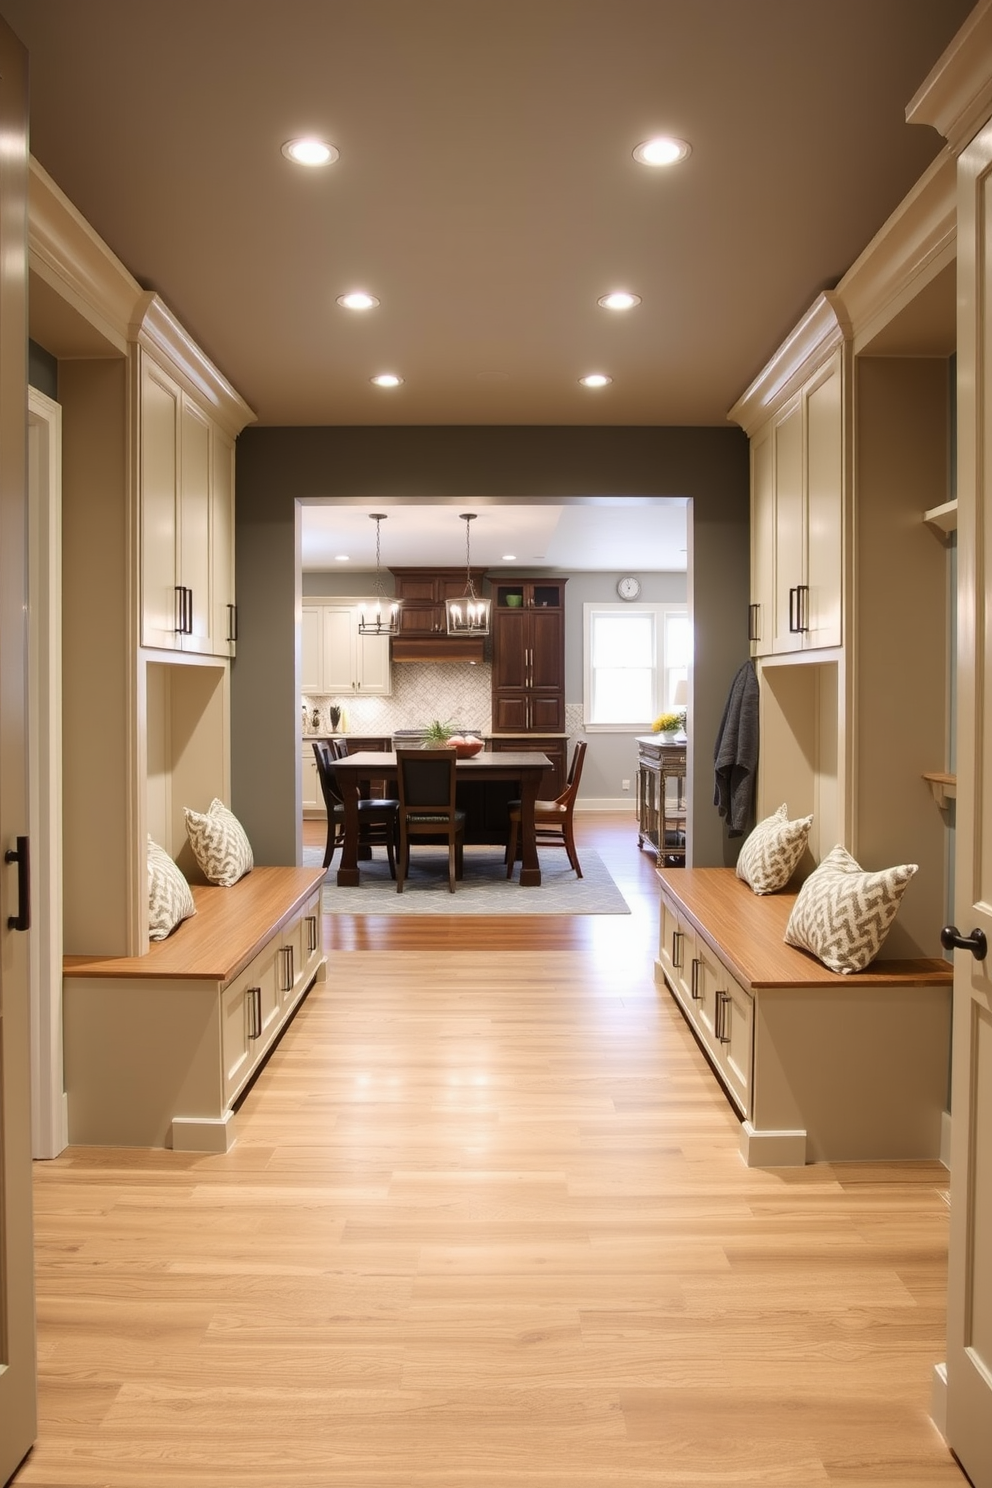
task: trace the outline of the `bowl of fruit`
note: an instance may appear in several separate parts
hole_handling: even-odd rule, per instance
[[[483,750],[484,742],[481,738],[471,735],[453,735],[448,742],[454,747],[457,758],[464,759],[472,758]]]

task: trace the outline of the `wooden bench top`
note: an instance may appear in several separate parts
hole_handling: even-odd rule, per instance
[[[283,923],[290,919],[325,878],[324,868],[257,867],[232,887],[190,885],[198,913],[180,924],[167,939],[151,943],[147,954],[139,957],[66,956],[63,961],[64,977],[113,978],[201,979],[228,983],[241,972]]]
[[[862,973],[842,974],[831,971],[809,953],[786,944],[782,938],[798,893],[787,891],[759,897],[729,867],[658,870],[667,891],[702,937],[714,946],[742,986],[749,990],[780,987],[837,988],[916,985],[951,986],[954,971],[948,962],[940,958],[893,960],[876,959]]]

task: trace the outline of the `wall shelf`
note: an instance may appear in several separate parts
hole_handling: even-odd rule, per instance
[[[938,807],[942,810],[947,809],[951,801],[956,800],[956,775],[945,772],[924,772],[923,778],[928,784]]]
[[[942,536],[946,536],[957,530],[958,501],[954,499],[925,511],[923,517],[924,522],[935,532]]]

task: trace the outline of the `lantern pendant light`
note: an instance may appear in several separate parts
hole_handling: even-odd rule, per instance
[[[462,598],[450,598],[445,601],[447,624],[447,635],[452,636],[487,636],[490,630],[490,600],[476,595],[471,575],[470,550],[470,524],[477,514],[467,513],[460,517],[466,524],[466,585]]]
[[[400,625],[399,613],[400,607],[399,601],[387,598],[384,592],[380,575],[380,522],[387,519],[385,514],[375,513],[369,515],[376,524],[376,559],[375,596],[371,603],[365,602],[358,607],[360,617],[358,630],[361,635],[394,636],[399,635]]]

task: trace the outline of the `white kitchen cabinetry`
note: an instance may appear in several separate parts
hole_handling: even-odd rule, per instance
[[[389,636],[359,634],[360,601],[311,601],[303,606],[301,649],[301,690],[304,694],[387,696],[392,693],[389,643]]]
[[[844,349],[837,346],[827,361],[752,439],[752,590],[748,632],[753,656],[840,646],[842,637],[842,575],[845,475],[844,452]]]
[[[326,815],[316,762],[311,742],[304,739],[302,753],[301,768],[302,790],[302,808],[305,816]]]
[[[233,443],[190,395],[143,348],[139,352],[139,502],[141,545],[141,602],[142,642],[144,646],[211,655],[232,655],[236,623],[234,594]]]

